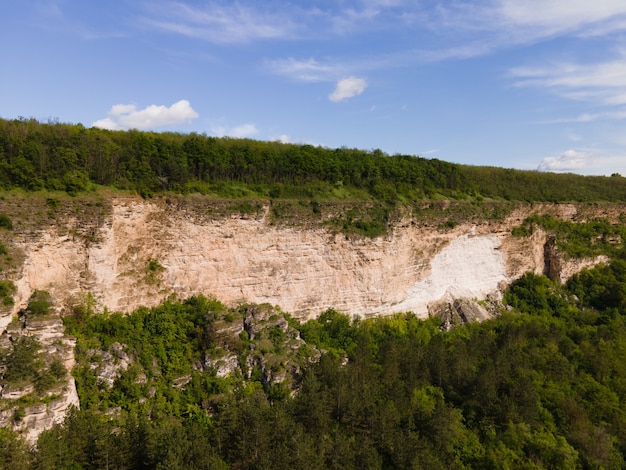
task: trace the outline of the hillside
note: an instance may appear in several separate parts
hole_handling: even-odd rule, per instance
[[[230,198],[333,200],[358,200],[375,201],[388,207],[399,203],[412,205],[443,196],[448,199],[481,201],[486,199],[534,202],[626,202],[626,179],[616,174],[611,177],[587,177],[487,167],[464,166],[410,155],[387,155],[378,150],[367,151],[344,148],[332,149],[302,145],[224,138],[220,139],[204,135],[105,130],[61,123],[41,123],[35,120],[10,120],[0,120],[0,187],[4,189],[22,188],[31,191],[44,189],[65,191],[75,194],[98,185],[133,191],[148,197],[158,192],[192,193],[196,192]]]
[[[192,436],[211,444],[198,451],[197,460],[218,468],[299,467],[308,460],[311,468],[399,468],[423,460],[423,468],[494,468],[500,459],[508,459],[512,468],[535,462],[538,468],[618,468],[626,450],[621,414],[609,415],[624,404],[623,372],[614,359],[601,365],[598,338],[604,335],[607,356],[621,358],[624,299],[623,241],[626,236],[626,179],[620,176],[588,177],[465,166],[408,156],[189,135],[102,131],[76,125],[0,120],[0,331],[0,425],[0,444],[20,455],[21,436],[42,451],[27,464],[41,467],[46,458],[60,469],[77,461],[86,468],[101,468],[105,449],[119,468],[185,468],[184,457],[173,449]],[[282,454],[263,439],[279,435],[302,455]],[[83,427],[105,444],[101,451],[79,436]],[[51,456],[54,441],[67,448],[64,455]],[[116,439],[144,440],[131,450]],[[365,442],[375,451],[363,454],[356,443]],[[266,454],[247,453],[252,442]],[[559,364],[544,357],[559,351]],[[604,408],[593,396],[612,399]],[[238,436],[253,423],[248,440]],[[581,372],[590,375],[588,383],[578,382]],[[329,403],[347,398],[347,408]],[[571,409],[582,395],[588,402]],[[571,387],[564,397],[554,390]],[[494,405],[478,399],[484,392]],[[370,414],[373,422],[355,419]],[[490,354],[501,362],[489,365]]]

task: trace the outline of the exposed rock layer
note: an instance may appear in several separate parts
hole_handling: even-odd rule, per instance
[[[511,236],[511,229],[533,212],[550,212],[567,220],[577,216],[578,208],[574,205],[540,205],[519,207],[502,220],[459,225],[452,229],[433,228],[415,221],[398,224],[388,236],[372,239],[333,234],[322,228],[306,229],[271,225],[264,216],[203,217],[200,211],[173,206],[164,200],[147,201],[137,198],[113,199],[110,215],[102,218],[89,237],[72,235],[59,224],[46,227],[33,238],[15,241],[26,255],[22,275],[18,282],[16,310],[23,306],[34,289],[47,290],[59,304],[74,302],[87,291],[92,294],[100,306],[112,310],[129,311],[141,305],[154,306],[173,293],[182,298],[195,294],[211,295],[228,304],[243,302],[274,304],[300,318],[311,318],[330,306],[355,315],[366,316],[410,310],[420,315],[427,315],[428,304],[448,295],[455,297],[481,298],[527,271],[543,272],[546,235],[538,231],[528,238]],[[574,272],[576,267],[565,264],[562,272]]]
[[[74,379],[69,372],[74,366],[74,355],[75,339],[66,337],[61,319],[53,315],[41,320],[26,320],[24,328],[17,328],[8,335],[2,335],[2,342],[11,339],[15,340],[22,335],[33,337],[41,347],[39,354],[47,359],[54,358],[61,360],[68,372],[65,378],[57,385],[45,393],[44,401],[24,408],[18,420],[15,416],[18,405],[13,406],[17,400],[35,392],[34,386],[30,384],[15,390],[0,387],[0,395],[5,405],[3,411],[0,411],[0,427],[11,427],[22,434],[29,443],[34,443],[41,432],[63,421],[70,407],[80,407],[79,400]]]

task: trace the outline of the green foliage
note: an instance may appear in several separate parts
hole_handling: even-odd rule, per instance
[[[328,309],[320,315],[317,319],[311,320],[300,326],[300,332],[302,337],[305,341],[325,350],[332,352],[337,355],[344,355],[352,351],[355,344],[355,333],[349,316],[341,313],[333,309]]]
[[[149,258],[145,269],[146,275],[146,282],[153,284],[158,282],[158,278],[161,273],[165,271],[165,267],[161,265],[159,261],[153,258]]]
[[[163,270],[164,268],[156,259],[150,258],[148,261],[147,270],[154,273],[154,272],[158,272]]]
[[[376,204],[363,207],[353,207],[330,219],[326,224],[331,228],[337,229],[344,233],[351,234],[356,234],[372,238],[384,235],[387,231],[390,223],[391,215],[391,210],[383,205]]]
[[[29,381],[33,379],[37,373],[41,365],[37,355],[40,347],[38,342],[34,338],[22,336],[12,344],[12,350],[9,351],[5,358],[6,369],[2,377],[3,381],[14,384]]]
[[[8,215],[4,214],[0,214],[0,227],[8,230],[12,230],[13,229],[13,225],[11,220]]]
[[[625,201],[626,177],[586,177],[570,174],[558,174],[485,167],[465,166],[407,155],[388,155],[379,150],[369,151],[344,148],[338,149],[227,138],[219,139],[207,135],[126,131],[115,132],[62,123],[44,123],[22,120],[0,120],[0,187],[5,189],[22,188],[28,190],[63,190],[72,195],[88,191],[95,185],[111,186],[124,190],[132,190],[147,198],[164,190],[179,193],[199,192],[229,198],[261,197],[274,199],[347,199],[374,200],[386,207],[394,207],[397,203],[410,204],[438,197],[463,201],[482,201],[486,198],[511,201],[575,201],[580,202]]]
[[[566,309],[568,305],[556,283],[550,280],[545,276],[541,276],[528,272],[511,284],[507,290],[504,297],[504,302],[512,306],[521,312],[535,314],[552,314],[559,315]]]
[[[585,270],[573,276],[567,281],[567,288],[580,299],[581,304],[585,306],[592,307],[599,310],[613,310],[617,312],[626,312],[626,261],[623,259],[614,259],[607,265],[600,265],[594,268]]]
[[[56,381],[60,380],[65,378],[67,374],[67,370],[65,366],[61,360],[57,358],[52,361],[49,367],[49,371]]]
[[[0,468],[15,470],[27,470],[31,468],[31,457],[27,443],[14,432],[6,428],[0,428]]]
[[[522,225],[513,229],[513,236],[530,236],[538,226],[556,236],[559,248],[564,254],[574,258],[592,257],[600,255],[616,256],[621,250],[621,240],[626,239],[626,226],[622,224],[615,225],[604,219],[599,219],[588,222],[575,223],[558,219],[548,215],[532,215],[525,220]]]
[[[177,415],[181,412],[179,400],[183,400],[181,393],[172,387],[175,380],[192,372],[192,364],[201,362],[204,352],[212,343],[211,326],[217,315],[227,310],[219,301],[201,296],[196,296],[181,302],[170,300],[153,309],[141,308],[129,315],[117,313],[105,314],[94,314],[90,307],[86,306],[75,309],[74,315],[66,318],[65,323],[67,331],[78,338],[77,347],[78,366],[74,372],[82,405],[88,407],[108,402],[114,403],[128,411],[136,411],[138,398],[146,393],[148,385],[138,383],[140,375],[145,375],[147,381],[156,389],[153,404],[154,412],[173,413]],[[126,370],[115,382],[111,389],[99,386],[92,373],[92,364],[97,361],[93,354],[94,348],[98,348],[115,357],[120,355],[120,350],[131,358],[136,365]],[[213,380],[208,380],[198,387],[214,387]]]
[[[29,299],[28,305],[26,309],[26,313],[30,315],[39,316],[47,315],[51,312],[52,306],[52,298],[50,294],[46,291],[40,290],[35,290]]]
[[[12,281],[6,280],[0,280],[0,298],[2,305],[7,306],[13,305],[14,302],[13,297],[17,289],[15,285]]]

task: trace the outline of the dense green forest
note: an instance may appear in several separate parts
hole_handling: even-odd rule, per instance
[[[92,313],[87,302],[66,318],[66,328],[78,338],[76,376],[82,408],[71,412],[63,424],[41,434],[35,450],[30,450],[11,430],[0,430],[0,461],[3,468],[183,469],[198,468],[290,468],[556,469],[621,469],[626,465],[626,306],[626,256],[621,252],[610,263],[580,272],[563,285],[530,273],[513,283],[504,295],[512,309],[489,321],[442,330],[436,318],[422,320],[409,313],[384,318],[356,319],[330,309],[317,319],[301,324],[272,306],[266,330],[257,329],[254,338],[244,331],[227,339],[223,332],[247,319],[253,306],[227,308],[218,301],[200,296],[181,301],[172,299],[153,309],[142,308],[129,315]],[[202,370],[196,364],[227,345],[237,356],[241,366],[250,354],[259,359],[253,369],[279,355],[281,365],[291,371],[291,386],[265,381],[258,369],[219,378],[214,369]],[[97,382],[93,361],[110,361],[111,354],[131,358],[131,364],[107,387]],[[297,336],[301,338],[295,345],[288,342]]]
[[[76,194],[99,185],[134,191],[146,197],[162,192],[188,193],[197,192],[231,198],[251,197],[266,198],[368,199],[391,205],[441,197],[464,200],[555,201],[597,202],[602,201],[626,201],[626,179],[616,174],[611,177],[585,177],[572,174],[558,174],[497,168],[460,165],[408,155],[388,155],[378,150],[368,151],[344,148],[337,149],[243,139],[218,138],[195,134],[161,133],[132,131],[111,131],[57,122],[41,123],[33,119],[0,120],[0,189],[22,188],[31,191],[46,189]]]

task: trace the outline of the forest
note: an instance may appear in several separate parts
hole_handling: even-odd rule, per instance
[[[425,199],[486,200],[540,202],[626,202],[626,178],[616,174],[610,177],[588,176],[462,165],[410,155],[388,155],[378,149],[366,150],[343,148],[332,149],[307,145],[213,137],[202,134],[188,134],[106,130],[56,122],[42,123],[33,119],[0,120],[0,189],[14,189],[60,191],[75,194],[104,186],[138,193],[145,197],[168,192],[183,194],[199,193],[229,198],[254,198],[271,199],[292,198],[325,200],[348,199],[376,201],[387,206],[416,203]]]
[[[437,318],[419,319],[409,312],[381,318],[355,319],[332,309],[303,324],[274,308],[269,319],[284,318],[288,326],[257,330],[255,339],[244,331],[226,340],[242,365],[248,356],[277,357],[292,370],[290,385],[266,382],[258,369],[222,377],[212,368],[202,371],[196,365],[224,344],[218,324],[243,322],[251,306],[228,308],[216,300],[199,295],[183,301],[172,299],[153,309],[142,308],[129,315],[92,313],[87,302],[65,319],[67,330],[78,338],[75,374],[82,408],[73,410],[63,423],[41,434],[33,450],[8,429],[0,429],[0,461],[3,468],[24,469],[80,468],[89,469],[293,468],[554,469],[618,469],[626,466],[626,258],[623,251],[608,264],[582,271],[563,285],[530,272],[513,283],[505,293],[505,303],[511,307],[492,320],[443,330]],[[106,354],[122,351],[132,364],[107,387],[98,383],[91,361],[106,360]],[[296,348],[286,346],[292,329],[301,340]],[[10,364],[29,360],[23,355]]]

